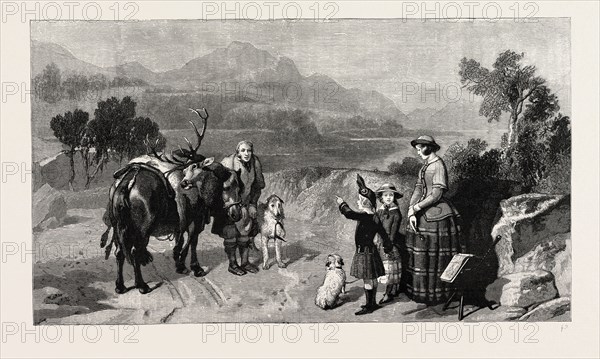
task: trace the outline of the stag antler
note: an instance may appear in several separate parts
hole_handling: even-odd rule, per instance
[[[183,139],[188,143],[189,150],[179,147],[176,152],[176,156],[185,158],[189,161],[198,161],[198,150],[204,137],[207,125],[207,121],[209,114],[205,108],[199,109],[189,109],[198,115],[203,121],[203,127],[201,133],[193,121],[189,121],[193,128],[197,137],[197,143],[195,147],[184,135]],[[156,151],[156,147],[158,144],[158,139],[153,147],[150,143],[147,137],[145,143],[152,153],[148,155],[152,155],[162,161],[178,165],[184,165],[186,161],[181,161],[174,156],[173,151],[171,153],[172,160],[161,154]],[[204,117],[200,111],[204,111],[205,115]],[[202,155],[202,161],[204,158]]]
[[[145,141],[144,139],[144,143],[147,147],[151,153],[147,154],[155,157],[161,161],[169,163],[176,165],[180,165],[185,163],[184,162],[178,160],[174,157],[172,151],[171,154],[172,160],[165,156],[164,157],[164,152],[161,154],[159,154],[156,148],[158,146],[159,140],[160,139],[156,139],[155,143],[153,144],[150,143],[148,135],[147,135]]]
[[[196,153],[201,145],[206,130],[207,124],[207,120],[209,116],[208,112],[205,108],[199,109],[194,109],[190,108],[190,110],[199,116],[203,121],[203,125],[201,133],[198,129],[196,125],[193,121],[189,121],[193,128],[197,138],[197,144],[194,146],[184,135],[184,139],[188,145],[189,150],[183,150],[180,146],[179,152],[184,156],[191,160],[196,158],[198,154]],[[200,111],[204,111],[205,115],[204,117]]]
[[[185,138],[185,139],[189,146],[191,151],[195,152],[196,153],[199,148],[204,137],[207,125],[207,120],[209,116],[209,115],[206,109],[204,108],[200,109],[206,114],[206,116],[202,116],[202,115],[198,109],[191,109],[190,107],[190,110],[199,116],[203,121],[203,126],[201,134],[200,132],[199,132],[197,127],[194,123],[193,121],[189,121],[189,122],[192,126],[193,127],[197,137],[197,144],[194,148],[191,144],[190,141]]]

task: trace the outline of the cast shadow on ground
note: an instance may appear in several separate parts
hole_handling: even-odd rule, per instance
[[[300,260],[311,261],[321,254],[321,253],[315,250],[305,247],[299,242],[290,243],[287,242],[282,244],[281,254],[282,256],[282,261],[289,266],[290,265]],[[269,245],[269,262],[272,266],[275,262],[275,250],[274,246],[271,241]],[[255,264],[262,263],[262,255],[259,247],[257,251],[253,251],[252,256],[256,258],[255,260]]]

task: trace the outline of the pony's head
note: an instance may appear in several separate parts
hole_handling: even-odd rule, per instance
[[[208,207],[217,212],[224,211],[231,220],[235,222],[239,221],[242,217],[242,213],[241,194],[243,190],[243,185],[241,180],[239,179],[240,173],[228,169],[219,163],[215,163],[213,158],[209,158],[203,162],[191,164],[183,170],[184,177],[180,184],[183,189],[190,189],[196,186],[200,195]]]

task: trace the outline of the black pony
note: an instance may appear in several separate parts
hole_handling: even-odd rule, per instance
[[[177,273],[188,273],[185,262],[189,248],[192,247],[191,267],[197,277],[205,274],[198,261],[196,250],[199,235],[212,214],[225,215],[237,222],[241,217],[239,174],[197,153],[206,128],[207,115],[204,119],[204,126],[201,135],[192,123],[198,137],[198,143],[194,148],[190,143],[190,150],[180,149],[177,154],[188,159],[184,162],[165,158],[152,149],[154,156],[151,161],[140,161],[151,157],[146,156],[141,158],[115,173],[115,180],[109,192],[109,202],[104,220],[108,227],[101,239],[101,247],[106,246],[109,230],[113,228],[113,237],[106,250],[107,258],[114,242],[118,273],[115,292],[123,294],[126,290],[122,273],[125,260],[134,267],[135,279],[135,286],[143,295],[151,290],[142,278],[141,267],[152,261],[152,255],[147,249],[150,236],[174,235],[176,242],[173,252]],[[188,233],[185,243],[183,233]]]

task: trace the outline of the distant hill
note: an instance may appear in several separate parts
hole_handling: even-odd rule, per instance
[[[61,72],[68,74],[78,73],[86,75],[93,75],[98,73],[107,74],[106,69],[81,60],[75,57],[71,52],[59,45],[52,43],[32,41],[31,45],[32,77],[41,73],[47,65],[53,62],[57,65]]]
[[[331,127],[342,126],[345,120],[357,116],[371,120],[378,124],[391,120],[400,129],[409,118],[397,108],[394,102],[379,92],[357,88],[346,89],[329,76],[321,74],[301,75],[293,60],[284,56],[274,56],[267,51],[259,49],[249,43],[234,41],[226,48],[219,48],[203,56],[191,60],[180,68],[160,73],[153,72],[137,62],[131,62],[112,67],[102,68],[78,59],[71,53],[59,45],[34,41],[32,47],[33,75],[41,73],[47,64],[54,62],[62,72],[67,74],[78,73],[89,75],[100,73],[110,78],[120,77],[141,79],[150,85],[148,89],[163,89],[164,97],[170,97],[174,93],[202,93],[229,103],[225,108],[234,108],[252,103],[261,103],[303,109],[315,114],[312,118],[318,128]],[[162,104],[159,98],[156,106]],[[152,101],[157,101],[155,94]]]
[[[102,74],[111,79],[117,76],[132,79],[141,79],[149,83],[155,82],[157,74],[146,68],[138,62],[130,62],[118,66],[106,68],[94,65],[79,59],[73,55],[70,51],[59,45],[52,43],[32,41],[31,53],[32,69],[32,77],[42,73],[46,66],[52,62],[56,64],[63,75],[80,74],[88,76],[98,74]]]

